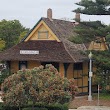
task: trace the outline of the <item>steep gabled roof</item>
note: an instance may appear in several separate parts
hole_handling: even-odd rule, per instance
[[[57,37],[62,41],[62,39],[66,38],[67,39],[74,35],[75,33],[73,29],[74,29],[75,25],[75,23],[73,22],[62,20],[56,19],[52,19],[52,20],[48,18],[42,18],[42,19],[54,33],[54,35],[55,33]]]
[[[39,23],[43,20],[53,32],[61,41],[63,38],[68,38],[74,35],[75,33],[73,30],[74,26],[75,28],[75,23],[73,22],[63,20],[55,19],[51,19],[42,17],[35,25],[30,31],[24,38],[22,41],[24,41],[29,35],[36,27]]]
[[[22,41],[21,43],[16,46],[11,48],[12,49],[7,50],[4,52],[3,53],[1,58],[0,56],[0,59],[9,60],[32,60],[47,61],[64,62],[81,62],[81,58],[82,59],[86,57],[81,54],[81,51],[85,51],[87,49],[84,44],[77,44],[73,43],[68,40],[70,37],[75,35],[76,33],[74,31],[75,23],[73,22],[56,19],[42,18],[38,21],[38,22],[31,30],[28,34]],[[31,41],[25,42],[25,40],[36,27],[42,20],[46,23],[46,24],[58,38],[61,42],[49,41]],[[19,52],[21,48],[22,50],[24,46],[26,50],[27,49],[34,49],[34,45],[35,47],[35,49],[44,49],[49,50],[42,53],[42,55],[38,57],[39,56],[25,55],[20,55]],[[56,50],[53,49],[53,44],[55,49],[56,47]],[[47,49],[50,47],[52,47],[52,49]],[[38,48],[40,44],[41,48]],[[58,48],[58,52],[57,50]],[[63,53],[62,51],[63,49]],[[52,54],[51,52],[52,50]],[[6,57],[7,55],[7,59]],[[15,57],[16,55],[16,59]],[[47,52],[49,53],[46,53]]]

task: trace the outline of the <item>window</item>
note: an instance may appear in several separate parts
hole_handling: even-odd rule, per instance
[[[74,66],[74,70],[82,70],[83,68],[83,63],[75,63]]]
[[[41,66],[42,65],[45,67],[46,64],[52,64],[59,72],[59,63],[55,62],[41,62]]]
[[[49,33],[48,31],[38,31],[38,39],[48,39]]]
[[[19,70],[23,70],[27,68],[27,61],[19,61]]]

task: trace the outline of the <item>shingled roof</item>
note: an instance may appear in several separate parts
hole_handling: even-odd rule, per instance
[[[70,55],[69,56],[68,52],[66,52],[65,48],[62,42],[52,41],[30,41],[26,42],[22,42],[15,46],[3,52],[2,56],[0,56],[0,59],[5,60],[19,60],[17,61],[22,60],[24,60],[29,61],[27,60],[43,61],[52,62],[50,61],[57,62],[74,62]],[[39,54],[34,54],[28,55],[30,54],[26,55],[28,54],[20,54],[20,50],[33,50],[37,51],[35,50],[39,51]]]
[[[35,25],[30,31],[23,39],[22,41],[24,41],[36,27],[39,23],[39,22],[43,20],[48,26],[57,37],[61,40],[65,38],[69,38],[74,35],[76,34],[73,29],[74,29],[75,25],[75,23],[73,22],[63,20],[57,19],[51,19],[42,17]]]
[[[24,38],[22,42],[15,46],[3,52],[0,56],[0,60],[28,60],[45,61],[62,62],[81,62],[81,58],[82,59],[86,57],[81,54],[81,51],[85,51],[86,49],[85,45],[83,44],[76,44],[69,41],[68,39],[76,33],[74,31],[75,23],[73,22],[63,20],[53,19],[45,18],[41,18],[37,24],[32,28],[28,35]],[[62,42],[52,41],[42,41],[28,41],[26,42],[24,41],[35,28],[39,23],[42,19],[48,26],[52,31],[60,40]],[[23,50],[23,49],[28,50],[39,50],[40,54],[38,55],[21,55],[20,53],[20,49]]]

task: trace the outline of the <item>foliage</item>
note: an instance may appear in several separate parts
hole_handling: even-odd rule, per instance
[[[73,36],[71,41],[73,41],[75,43],[85,43],[90,44],[91,41],[93,41],[97,43],[101,43],[102,42],[101,39],[103,37],[105,37],[106,41],[105,40],[105,45],[108,45],[109,49],[110,47],[110,25],[107,25],[109,26],[103,24],[99,21],[93,21],[95,22],[88,21],[90,22],[80,22],[79,25],[76,26],[74,30],[77,34],[76,36]],[[109,68],[110,62],[110,57],[109,59],[110,54],[109,50],[105,51],[93,51],[94,59],[95,73],[94,71],[95,77],[94,76],[95,83],[100,83],[100,86],[101,84],[103,90],[105,91],[109,89],[110,90],[109,86],[110,88],[110,66]],[[107,6],[110,6],[110,1],[108,0],[82,0],[78,3],[75,4],[80,5],[78,6],[84,6],[73,11],[75,12],[78,12],[82,14],[95,15],[109,15],[110,13],[110,7]]]
[[[4,103],[0,102],[0,110],[19,110],[19,108],[18,107],[14,107],[13,105],[13,107],[9,106],[6,106]]]
[[[43,104],[39,103],[41,104],[37,103],[34,107],[34,110],[68,110],[68,104],[66,104],[66,103],[62,105],[63,104],[50,104],[52,105]],[[8,105],[8,106],[4,104],[6,103],[0,103],[0,110],[19,110],[19,108],[17,107]],[[32,109],[31,105],[26,105],[20,108],[23,110],[31,110]]]
[[[93,51],[94,59],[95,59],[94,62],[94,66],[96,67],[96,71],[93,73],[98,77],[94,77],[95,79],[94,78],[95,82],[96,83],[100,84],[101,87],[102,85],[102,90],[103,92],[110,91],[110,65],[109,67],[110,63],[110,59],[109,54],[110,56],[110,51],[106,50],[104,51]]]
[[[0,85],[4,82],[5,78],[6,78],[12,74],[8,69],[3,69],[0,73]]]
[[[19,41],[20,42],[24,37],[24,35],[25,37],[28,32],[28,30],[21,32],[19,38],[18,42]]]
[[[110,63],[110,59],[109,54],[110,56],[110,51],[107,50],[103,51],[98,51],[92,50],[93,57],[92,61],[93,59],[93,65],[94,69],[93,74],[94,75],[93,78],[93,85],[98,85],[98,83],[101,87],[102,92],[106,92],[110,91],[110,65],[109,67]],[[87,55],[89,54],[89,51],[86,51],[86,52],[82,54]]]
[[[110,30],[109,31],[110,27],[110,26],[107,26],[103,24],[102,25],[100,21],[95,21],[93,22],[79,22],[81,23],[74,28],[74,32],[78,33],[77,34],[73,36],[72,35],[70,40],[72,41],[72,42],[80,44],[81,43],[87,43],[92,41],[96,41],[97,43],[98,39],[96,38],[100,37],[98,38],[105,37],[107,38],[107,43],[109,43],[109,38],[110,40],[109,36]]]
[[[17,20],[10,20],[8,21],[4,19],[5,20],[0,21],[0,40],[1,38],[4,42],[5,40],[5,44],[6,42],[5,48],[9,48],[17,43],[19,39],[20,34],[25,31],[28,30],[26,31],[30,30],[22,26],[20,22]]]
[[[76,26],[74,30],[77,34],[76,36],[72,36],[71,41],[73,41],[75,43],[86,43],[97,40],[97,37],[106,37],[107,39],[107,44],[109,40],[108,39],[110,35],[109,36],[110,30],[110,26],[105,25],[103,24],[99,21],[88,21],[90,22],[83,21],[85,22],[80,22],[79,25]],[[79,8],[78,8],[72,12],[77,12],[82,14],[95,15],[109,15],[110,13],[110,8],[107,6],[110,6],[110,1],[108,0],[82,0],[78,3],[75,4],[83,7]]]
[[[60,103],[62,104],[69,101],[72,97],[73,99],[76,92],[77,92],[77,88],[74,84],[74,80],[73,79],[69,80],[66,78],[61,77],[57,70],[51,65],[46,65],[45,69],[43,66],[37,67],[31,70],[21,70],[16,73],[18,74],[14,74],[8,77],[3,83],[1,88],[4,93],[4,94],[2,97],[5,104],[14,106],[22,106],[26,104],[28,104],[29,101],[33,102],[33,104],[34,106],[36,102],[41,102],[47,104],[56,103]]]
[[[68,103],[62,104],[57,104],[59,103],[55,104],[49,104],[49,105],[42,103],[37,103],[34,105],[34,109],[37,109],[35,108],[39,109],[46,108],[44,109],[51,110],[68,110]],[[22,106],[23,110],[26,109],[30,109],[31,107],[31,105],[25,105],[27,106],[23,107]]]
[[[46,108],[40,108],[36,107],[38,108],[34,108],[34,110],[49,110]],[[21,110],[31,110],[33,108],[24,108]]]
[[[78,3],[75,4],[83,7],[78,8],[72,12],[78,12],[83,14],[94,15],[110,15],[110,6],[109,8],[110,4],[110,0],[82,0]]]
[[[2,51],[5,47],[5,41],[3,41],[0,37],[0,51]]]

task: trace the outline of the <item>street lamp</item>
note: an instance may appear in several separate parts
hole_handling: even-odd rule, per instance
[[[92,101],[91,88],[92,85],[91,82],[93,72],[92,71],[92,55],[93,57],[92,52],[90,52],[88,56],[89,58],[89,92],[88,101]]]

